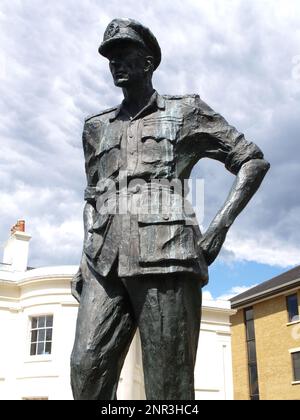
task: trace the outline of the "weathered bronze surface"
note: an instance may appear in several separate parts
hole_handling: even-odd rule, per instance
[[[269,167],[258,147],[250,142],[221,116],[214,111],[196,95],[173,96],[161,95],[152,88],[152,75],[162,59],[159,44],[149,29],[130,19],[114,19],[107,28],[98,51],[108,59],[115,85],[123,89],[124,101],[117,107],[106,110],[86,119],[83,134],[87,181],[84,216],[85,237],[81,265],[72,285],[73,295],[80,301],[75,342],[71,360],[74,399],[115,399],[120,372],[136,327],[140,329],[147,399],[194,399],[194,369],[200,325],[201,289],[208,281],[208,267],[219,253],[229,228],[259,187]],[[236,175],[236,180],[225,203],[202,237],[195,215],[185,196],[182,186],[196,163],[205,156],[222,162],[229,171]]]

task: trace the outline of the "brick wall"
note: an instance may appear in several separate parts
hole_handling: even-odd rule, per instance
[[[281,295],[253,305],[255,322],[256,345],[260,395],[261,400],[275,400],[300,399],[300,384],[293,385],[293,371],[291,357],[289,350],[295,348],[300,348],[300,323],[287,326],[288,320],[286,305],[286,295]],[[245,330],[243,309],[241,309],[231,318],[232,326],[233,372],[234,374],[234,385],[235,399],[249,399],[249,392],[247,358]],[[300,291],[298,291],[298,302],[300,302]]]

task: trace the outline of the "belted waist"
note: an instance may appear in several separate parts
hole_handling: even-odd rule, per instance
[[[175,218],[175,220],[184,219],[188,217],[195,217],[194,211],[191,204],[184,197],[181,190],[172,184],[166,184],[158,182],[151,182],[149,183],[132,183],[127,187],[119,189],[109,189],[105,187],[88,187],[86,190],[86,199],[94,201],[98,214],[104,216],[116,214],[148,215],[149,222],[152,220],[151,216],[154,216],[153,221],[156,220],[155,215],[162,215],[171,220]]]

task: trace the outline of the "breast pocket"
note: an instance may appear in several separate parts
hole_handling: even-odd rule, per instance
[[[99,161],[98,172],[99,180],[106,179],[110,177],[119,170],[120,166],[120,151],[119,147],[117,147],[107,151],[104,151],[102,155],[100,156]]]
[[[143,125],[141,140],[142,142],[142,153],[141,158],[143,162],[151,164],[160,162],[163,164],[168,164],[174,160],[174,145],[175,145],[179,130],[182,124],[182,119],[162,118],[156,118],[154,119],[145,119]]]

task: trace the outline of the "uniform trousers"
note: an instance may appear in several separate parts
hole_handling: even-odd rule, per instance
[[[81,266],[83,281],[74,346],[71,357],[71,382],[74,400],[116,400],[118,382],[123,364],[130,345],[137,328],[139,328],[141,340],[146,399],[151,400],[194,400],[194,372],[201,318],[201,288],[198,280],[189,273],[160,274],[121,278],[117,274],[117,261],[107,277],[101,277],[84,259]]]

